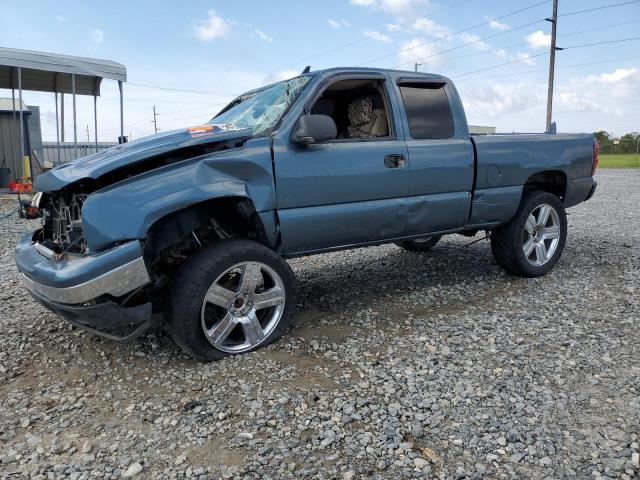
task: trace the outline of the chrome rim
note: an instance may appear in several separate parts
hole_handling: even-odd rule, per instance
[[[247,351],[262,343],[276,328],[283,314],[285,305],[285,289],[281,278],[271,267],[260,262],[242,262],[231,267],[216,279],[209,288],[204,298],[201,313],[201,323],[205,336],[215,348],[228,353],[239,353]]]
[[[528,262],[536,266],[540,266],[546,264],[553,256],[557,248],[560,237],[560,219],[556,210],[551,206],[547,204],[542,204],[535,208],[527,218],[524,229],[525,233],[524,236],[523,249],[524,255]]]

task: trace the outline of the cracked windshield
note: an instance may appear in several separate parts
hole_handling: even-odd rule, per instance
[[[216,124],[230,124],[238,128],[252,128],[255,135],[260,135],[274,127],[286,110],[296,99],[310,79],[310,76],[301,76],[286,81],[277,83],[262,90],[240,96],[232,107],[212,119],[209,123]]]

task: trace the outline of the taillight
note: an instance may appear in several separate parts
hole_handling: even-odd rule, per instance
[[[599,145],[598,141],[594,138],[593,145],[593,159],[592,170],[591,175],[593,176],[595,173],[598,165],[599,159]]]

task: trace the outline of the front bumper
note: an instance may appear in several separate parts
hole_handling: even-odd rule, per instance
[[[22,274],[23,282],[34,298],[52,311],[62,316],[73,324],[110,338],[123,340],[142,333],[151,323],[151,303],[129,307],[122,305],[122,299],[138,289],[150,283],[151,278],[145,266],[140,242],[132,241],[117,246],[109,250],[81,256],[67,255],[59,260],[46,254],[46,250],[32,240],[33,235],[24,235],[16,247],[16,262],[18,269]]]

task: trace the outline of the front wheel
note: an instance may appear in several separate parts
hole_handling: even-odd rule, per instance
[[[559,259],[564,248],[567,234],[567,226],[566,213],[562,202],[553,194],[541,191],[533,191],[525,194],[515,218],[505,225],[494,229],[491,234],[491,248],[496,261],[509,272],[515,275],[526,277],[535,277],[543,275],[552,269]]]
[[[180,347],[187,353],[197,359],[205,361],[217,360],[229,355],[246,353],[271,343],[281,336],[288,324],[293,308],[296,289],[295,277],[289,265],[277,254],[259,243],[248,240],[223,240],[203,249],[185,262],[172,280],[167,319],[169,332]]]

